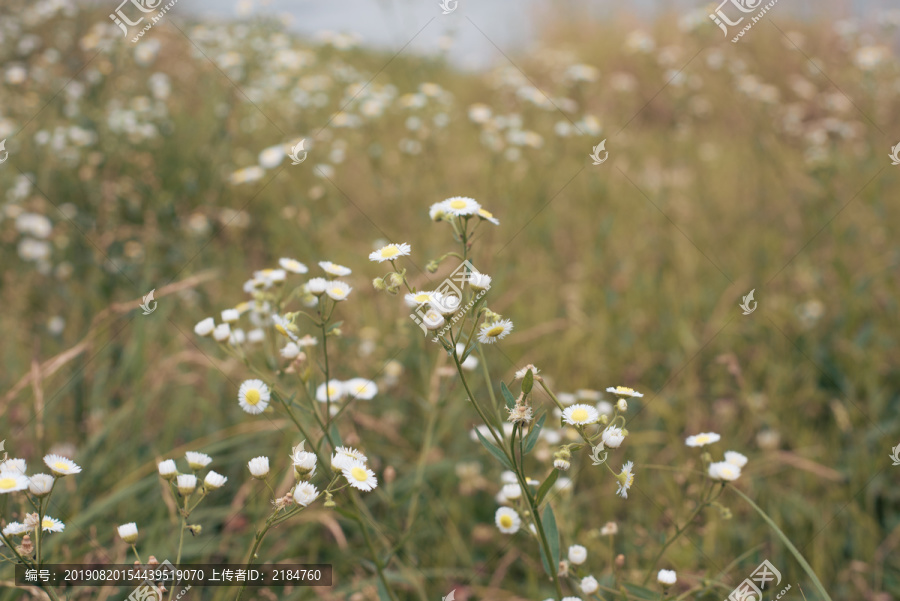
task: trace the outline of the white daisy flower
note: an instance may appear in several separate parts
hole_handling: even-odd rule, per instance
[[[404,300],[408,307],[414,308],[427,303],[430,303],[432,299],[432,292],[422,291],[424,292],[409,293],[404,296]]]
[[[238,321],[240,317],[240,312],[236,309],[226,309],[221,312],[221,317],[223,322],[229,323],[233,323]]]
[[[309,280],[306,284],[306,290],[311,294],[318,296],[322,295],[328,287],[328,280],[320,277],[316,277]]]
[[[21,523],[15,521],[9,523],[2,531],[3,535],[7,537],[14,536],[22,535],[29,532],[30,529],[28,527]]]
[[[452,197],[445,200],[442,207],[445,212],[451,215],[458,216],[470,216],[478,213],[479,209],[481,208],[480,204],[471,198],[465,197]]]
[[[270,392],[266,384],[260,380],[256,379],[243,381],[239,389],[238,398],[241,409],[250,414],[256,415],[262,413],[268,405],[270,398]]]
[[[185,454],[186,459],[191,469],[196,470],[202,469],[212,462],[212,458],[208,455],[203,453],[187,451]]]
[[[332,402],[340,400],[346,396],[347,392],[342,381],[333,379],[327,383],[323,383],[318,386],[316,392],[316,399],[320,402],[326,402],[330,399]]]
[[[327,273],[334,276],[344,277],[352,273],[351,269],[328,261],[320,261],[319,266]]]
[[[472,272],[468,278],[468,282],[471,288],[477,292],[489,289],[492,281],[491,276],[478,272]]]
[[[29,480],[29,492],[36,496],[41,497],[48,495],[52,490],[55,480],[52,476],[45,474],[34,474]]]
[[[304,348],[310,346],[314,346],[318,344],[318,339],[308,334],[307,334],[296,342],[296,343],[300,348]]]
[[[299,472],[305,475],[310,475],[314,473],[317,465],[317,457],[314,453],[302,450],[302,445],[298,445],[298,447],[294,449],[291,456],[293,467]]]
[[[218,342],[227,342],[231,335],[231,331],[229,323],[223,323],[218,325],[217,325],[213,331],[213,338]]]
[[[613,405],[606,401],[599,401],[595,406],[600,414],[603,415],[612,416],[614,409]]]
[[[627,492],[634,482],[633,465],[633,461],[629,461],[623,465],[621,472],[617,475],[618,483],[618,487],[617,494],[627,499]]]
[[[65,528],[65,524],[61,521],[57,519],[53,518],[49,516],[45,516],[42,520],[41,525],[43,531],[48,532],[62,532]]]
[[[335,471],[342,471],[347,467],[359,463],[364,465],[367,461],[367,457],[359,451],[351,447],[346,447],[340,446],[336,448],[331,460],[332,468]]]
[[[248,463],[248,469],[253,477],[259,479],[265,479],[269,472],[269,459],[265,456],[260,456],[250,460]]]
[[[289,321],[280,315],[274,314],[271,317],[274,329],[279,333],[293,342],[297,342],[298,338],[296,332],[297,328]]]
[[[581,545],[573,545],[569,547],[567,556],[570,563],[577,565],[583,564],[587,558],[587,549]]]
[[[191,474],[179,474],[176,479],[176,486],[178,490],[182,495],[187,496],[191,494],[196,489],[197,483],[197,479],[195,475]]]
[[[436,310],[433,308],[429,308],[425,313],[422,320],[424,324],[429,331],[437,331],[442,329],[446,322],[445,318]]]
[[[227,481],[227,477],[224,476],[214,471],[209,471],[204,479],[204,485],[207,489],[214,490],[222,487]]]
[[[742,469],[748,462],[748,458],[742,454],[738,452],[732,451],[727,451],[724,455],[725,461]]]
[[[282,145],[277,145],[266,148],[259,153],[258,162],[260,166],[266,169],[272,169],[278,166],[283,160],[285,156],[285,151]]]
[[[429,216],[432,221],[439,221],[448,215],[444,202],[444,201],[432,204],[429,210]]]
[[[515,473],[509,470],[506,470],[501,473],[501,483],[505,484],[509,484],[518,483],[518,479]],[[485,435],[490,434],[486,429],[484,432]]]
[[[576,404],[568,407],[564,410],[562,416],[565,423],[575,426],[582,426],[595,423],[599,420],[599,414],[593,406],[584,404]]]
[[[279,352],[283,358],[292,360],[296,358],[300,355],[301,351],[299,346],[294,342],[288,342]]]
[[[243,330],[239,328],[232,330],[231,336],[229,337],[228,344],[234,346],[238,346],[244,343],[246,339],[246,336]]]
[[[469,371],[476,369],[479,364],[479,360],[475,356],[473,351],[461,364],[462,369]],[[456,348],[457,354],[461,357],[465,350],[466,345],[462,343],[457,343]]]
[[[645,396],[631,388],[622,386],[618,386],[614,388],[612,387],[607,388],[606,391],[620,396],[639,397]]]
[[[342,470],[342,474],[351,486],[363,491],[370,491],[377,487],[377,479],[373,471],[367,468],[364,463],[357,461],[345,466]]]
[[[501,507],[496,511],[495,518],[495,522],[498,528],[502,533],[509,534],[513,534],[517,532],[521,525],[521,519],[519,515],[514,509],[507,507]]]
[[[590,595],[597,591],[599,588],[599,584],[596,578],[590,575],[583,578],[580,583],[580,587],[583,593]]]
[[[308,267],[302,263],[292,258],[279,258],[279,266],[289,272],[297,274],[304,274],[308,272]]]
[[[541,379],[538,376],[540,372],[538,368],[531,364],[529,364],[517,371],[516,370],[514,377],[516,380],[520,380],[524,379],[528,371],[532,371],[533,379],[537,380]]]
[[[363,400],[370,400],[375,397],[378,392],[377,384],[371,380],[363,378],[353,378],[343,383],[343,387],[346,395],[352,398]]]
[[[686,445],[692,447],[701,447],[719,441],[721,437],[716,433],[709,432],[707,433],[702,433],[697,435],[689,436],[686,440]]]
[[[293,498],[296,503],[301,506],[306,507],[316,499],[319,493],[314,485],[308,482],[299,482],[296,486],[293,492]]]
[[[11,458],[0,463],[0,472],[17,472],[25,475],[27,471],[27,465],[25,460],[20,458]]]
[[[609,426],[602,432],[602,441],[605,446],[611,448],[617,448],[621,445],[625,438],[624,430],[616,426]]]
[[[65,476],[79,473],[83,470],[74,461],[62,456],[54,454],[47,454],[43,459],[45,463],[51,470],[55,474],[59,476]]]
[[[478,341],[484,344],[490,344],[502,339],[512,331],[513,327],[512,321],[508,319],[504,319],[496,322],[482,324],[478,336]]]
[[[326,294],[335,301],[342,301],[346,299],[352,289],[349,285],[344,282],[336,280],[332,280],[329,284],[326,290]]]
[[[563,597],[562,601],[582,601],[582,599],[578,597],[570,596],[568,597]]]
[[[247,334],[247,338],[248,342],[255,344],[262,343],[265,339],[265,331],[259,328],[251,329]]]
[[[736,480],[741,474],[741,468],[734,464],[724,461],[722,462],[714,462],[709,465],[708,472],[710,477],[717,480],[730,481]]]
[[[495,225],[499,225],[500,224],[499,220],[494,217],[492,213],[480,207],[477,211],[477,215],[482,219],[491,223]]]
[[[194,328],[194,332],[199,336],[204,337],[209,336],[214,331],[215,327],[215,323],[213,317],[207,317],[196,324]]]
[[[448,317],[454,315],[459,309],[461,305],[461,301],[460,297],[454,294],[445,294],[436,292],[432,295],[431,306],[443,315],[441,316]]]
[[[8,472],[0,472],[0,494],[15,492],[27,489],[29,485],[29,480],[25,475],[18,472],[6,471]]]
[[[561,404],[565,406],[571,405],[577,402],[577,397],[573,393],[565,392],[557,393],[557,397]]]
[[[137,541],[138,535],[138,529],[135,522],[131,522],[117,526],[117,531],[120,538],[128,544],[133,544]]]
[[[376,262],[382,262],[392,260],[404,256],[408,256],[411,251],[410,245],[406,243],[394,244],[393,243],[385,246],[380,249],[369,254],[369,260]]]
[[[614,535],[618,533],[618,525],[614,522],[610,521],[605,524],[601,529],[600,534],[603,536],[610,536]]]
[[[516,483],[509,484],[505,484],[500,491],[504,498],[510,500],[514,500],[520,498],[522,494],[522,490],[520,485]]]
[[[657,581],[661,584],[665,586],[670,586],[676,583],[677,577],[675,570],[667,570],[663,569],[658,572]]]
[[[161,477],[167,480],[172,480],[177,474],[177,468],[174,460],[169,459],[163,461],[158,464],[158,471]]]

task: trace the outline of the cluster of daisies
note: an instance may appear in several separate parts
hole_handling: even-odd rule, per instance
[[[724,460],[717,462],[710,462],[707,468],[707,472],[710,478],[724,482],[729,481],[733,481],[740,477],[742,468],[747,464],[748,458],[744,455],[735,451],[727,451],[724,455]],[[719,434],[712,432],[708,432],[690,436],[685,441],[687,446],[692,447],[701,447],[718,442],[721,438]]]
[[[274,307],[280,302],[297,296],[305,307],[319,307],[324,310],[325,297],[336,303],[346,300],[352,290],[349,284],[337,278],[348,276],[353,272],[350,268],[327,261],[321,261],[318,265],[325,272],[325,277],[314,277],[291,290],[286,289],[288,274],[301,275],[309,272],[309,267],[292,258],[280,258],[278,268],[255,271],[252,278],[244,283],[243,290],[253,298],[249,301],[243,302],[232,308],[221,311],[221,322],[217,324],[213,317],[206,318],[195,325],[194,332],[200,337],[211,337],[218,342],[233,347],[239,347],[245,343],[260,344],[266,340],[266,328],[273,328],[288,340],[280,352],[283,357],[294,360],[300,356],[304,347],[316,345],[316,339],[309,336],[301,338],[291,320],[276,313]],[[246,332],[235,326],[246,313],[253,328]]]
[[[7,542],[11,542],[12,537],[21,537],[15,548],[20,554],[30,556],[33,550],[32,536],[40,536],[40,532],[62,532],[65,528],[65,524],[59,520],[42,513],[58,479],[63,477],[81,473],[81,468],[72,460],[58,454],[49,454],[43,457],[43,461],[52,474],[41,473],[27,476],[27,465],[25,460],[20,458],[8,458],[0,463],[0,494],[25,492],[34,498],[28,501],[40,512],[26,513],[23,524],[17,521],[9,522],[2,530],[3,537],[0,546]]]
[[[492,276],[476,271],[467,260],[444,282],[439,290],[417,291],[412,287],[406,277],[406,270],[398,268],[395,260],[411,254],[411,246],[406,243],[392,243],[370,253],[369,259],[376,263],[391,263],[392,271],[373,279],[374,289],[397,295],[405,285],[408,292],[404,296],[404,302],[415,312],[409,316],[426,332],[437,332],[436,341],[454,324],[466,315],[469,310],[478,304],[491,286]],[[449,223],[452,228],[455,239],[465,246],[483,221],[499,226],[499,220],[471,197],[452,197],[431,205],[429,212],[432,221]],[[502,339],[513,330],[513,322],[483,307],[479,312],[485,317],[476,336],[479,343],[490,344]],[[467,304],[463,302],[464,289],[467,284],[473,295]],[[425,268],[431,273],[437,272],[439,261],[432,261]],[[460,256],[449,252],[442,259],[452,255]]]
[[[623,443],[629,432],[624,427],[626,421],[624,415],[628,408],[628,398],[640,398],[644,395],[627,386],[608,387],[606,391],[618,397],[615,405],[599,399],[599,393],[589,394],[596,391],[580,391],[580,395],[560,395],[555,398],[561,406],[557,409],[563,424],[574,427],[585,442],[591,445],[593,450],[591,456],[594,465],[605,464],[608,449],[618,449]],[[617,495],[627,499],[628,492],[634,481],[633,462],[627,461],[615,476],[618,482]],[[560,470],[567,470],[570,466],[571,451],[567,445],[560,448],[554,459],[554,467]],[[595,404],[573,402],[579,398],[594,400]],[[598,426],[591,430],[587,429],[592,426]]]
[[[378,394],[378,385],[372,380],[358,377],[345,381],[333,379],[319,385],[316,391],[316,400],[323,403],[330,402],[334,403],[346,399],[370,400]],[[257,415],[262,413],[268,406],[271,399],[271,393],[269,387],[260,379],[249,379],[242,383],[238,392],[238,401],[241,409],[250,414]],[[331,405],[331,414],[336,414],[339,410],[337,405]]]
[[[212,462],[212,458],[206,454],[198,452],[186,452],[185,456],[189,469],[189,473],[180,473],[174,460],[170,459],[164,460],[158,464],[158,473],[164,480],[168,481],[181,496],[188,498],[196,491],[201,498],[211,491],[222,487],[228,478],[210,469],[207,473],[201,483],[198,478],[197,472],[204,469]]]
[[[302,442],[293,449],[290,457],[294,473],[295,484],[287,494],[272,501],[278,511],[294,504],[299,507],[306,507],[324,494],[327,506],[333,506],[331,486],[321,493],[311,481],[316,474],[318,459],[315,453],[303,449],[306,443]],[[331,467],[334,473],[343,476],[347,485],[365,492],[376,489],[378,482],[375,472],[368,467],[368,458],[361,452],[351,447],[337,446],[331,458]],[[270,462],[267,456],[259,456],[248,461],[248,470],[253,478],[266,481],[270,472]]]

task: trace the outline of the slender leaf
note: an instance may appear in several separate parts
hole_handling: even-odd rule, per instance
[[[513,470],[513,468],[503,451],[485,438],[476,427],[475,432],[479,440],[488,451],[493,455],[509,470]]]
[[[560,558],[560,540],[554,513],[550,504],[545,507],[543,515],[543,523],[545,534],[547,538],[553,560],[552,566],[558,566]],[[553,471],[558,472],[558,470]]]
[[[338,429],[336,423],[333,423],[331,427],[330,434],[330,438],[332,442],[333,442],[335,446],[343,446]]]
[[[555,579],[556,573],[550,570],[550,566],[545,553],[543,545],[539,545],[540,554],[543,566],[548,575]]]
[[[460,363],[464,362],[475,349],[475,345],[474,344],[464,349],[464,353],[463,354],[460,358]]]
[[[824,599],[828,601],[833,601],[828,594],[812,568],[790,540],[770,517],[753,501],[736,487],[732,486],[729,488],[734,491],[756,510],[756,511],[772,529],[791,552],[811,579]]]
[[[523,451],[526,454],[530,452],[536,444],[547,414],[544,412],[531,429],[525,439]]]
[[[525,394],[530,394],[532,390],[533,386],[533,373],[530,368],[523,379],[522,388],[522,392]]]
[[[559,470],[553,469],[550,474],[541,485],[537,492],[535,504],[539,505],[547,493],[559,477]]]
[[[513,409],[515,405],[516,400],[508,388],[505,383],[501,382],[501,391],[504,398],[509,409]]]

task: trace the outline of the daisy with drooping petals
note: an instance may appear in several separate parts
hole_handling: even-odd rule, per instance
[[[213,317],[207,317],[196,324],[194,328],[195,333],[199,336],[203,337],[211,335],[215,328],[215,323]]]
[[[599,583],[596,578],[590,575],[583,578],[580,583],[580,587],[583,593],[590,595],[597,591],[599,588]]]
[[[472,198],[464,197],[451,197],[442,202],[442,209],[448,214],[459,217],[469,216],[477,214],[481,207],[479,203]]]
[[[269,472],[269,459],[265,456],[260,456],[250,460],[248,463],[248,469],[253,477],[259,479],[265,479]]]
[[[22,535],[28,532],[29,528],[23,524],[19,522],[14,521],[9,523],[2,531],[3,535],[8,537]]]
[[[438,311],[433,308],[429,308],[422,317],[422,322],[429,331],[434,331],[441,330],[444,326],[446,322],[445,318]]]
[[[52,476],[45,474],[34,474],[29,481],[29,492],[38,497],[42,497],[48,495],[52,490],[55,480]]]
[[[627,499],[627,492],[634,482],[633,465],[633,461],[629,461],[623,465],[621,472],[616,476],[618,480],[618,487],[617,494]]]
[[[709,432],[707,433],[703,433],[691,436],[686,439],[686,445],[692,447],[701,447],[719,441],[721,437],[716,433]]]
[[[48,454],[43,459],[46,465],[58,476],[65,476],[79,473],[83,470],[74,461],[62,456],[54,454]]]
[[[204,479],[204,485],[207,489],[214,490],[222,487],[226,482],[228,478],[214,471],[209,471]]]
[[[374,381],[363,378],[353,378],[343,383],[346,394],[351,398],[363,400],[371,400],[378,392],[377,386]]]
[[[129,544],[133,544],[137,541],[138,535],[138,529],[135,522],[123,524],[118,526],[117,529],[118,534],[123,541]]]
[[[583,426],[595,423],[600,419],[599,413],[594,406],[583,404],[576,404],[568,407],[564,410],[562,416],[565,423],[574,426]]]
[[[478,336],[478,341],[484,344],[491,344],[502,339],[512,331],[513,327],[512,321],[508,319],[504,319],[496,322],[482,324]]]
[[[725,461],[742,469],[748,462],[748,458],[742,454],[738,452],[732,451],[727,451],[724,455]]]
[[[263,412],[268,405],[270,398],[270,392],[265,383],[257,379],[243,381],[239,390],[238,398],[241,409],[250,414],[259,414]]]
[[[344,387],[344,383],[339,380],[333,379],[327,383],[323,383],[319,385],[316,391],[316,398],[318,402],[336,401],[340,400],[346,395],[346,391]]]
[[[369,260],[376,262],[381,262],[393,260],[400,257],[409,255],[411,251],[411,246],[407,243],[396,244],[392,243],[385,246],[380,249],[369,254]]]
[[[293,498],[296,503],[301,506],[306,507],[316,499],[319,493],[314,485],[308,482],[301,482],[296,485],[293,494]]]
[[[314,295],[319,296],[324,293],[328,287],[328,280],[320,277],[316,277],[309,280],[306,284],[306,289],[309,293]]]
[[[364,465],[367,461],[367,457],[359,451],[351,447],[346,447],[340,446],[336,448],[331,460],[332,467],[334,471],[342,471],[347,467],[359,463]]]
[[[710,477],[717,480],[730,481],[736,480],[741,474],[741,468],[734,464],[724,461],[722,462],[716,462],[709,464],[708,473]]]
[[[197,485],[197,479],[195,475],[191,474],[179,474],[176,479],[176,486],[178,490],[182,495],[187,496],[193,493]]]
[[[174,479],[177,474],[177,468],[174,460],[168,459],[163,461],[158,464],[158,471],[161,477],[167,480]]]
[[[346,299],[352,289],[349,285],[342,281],[334,280],[330,282],[325,292],[331,298],[336,301],[342,301]]]
[[[519,515],[514,509],[507,507],[500,507],[495,514],[495,522],[498,528],[502,533],[509,534],[513,534],[517,532],[521,525],[521,519]]]
[[[477,292],[481,292],[490,288],[492,280],[491,276],[478,272],[472,272],[468,278],[468,282],[471,288]]]
[[[0,463],[0,472],[17,472],[25,475],[27,471],[27,464],[25,460],[20,458],[11,458]]]
[[[333,276],[344,277],[351,274],[352,270],[346,267],[327,261],[320,261],[318,264],[325,272]]]
[[[18,472],[6,471],[8,472],[0,472],[0,494],[15,492],[27,489],[29,484],[29,480],[25,475]]]
[[[285,318],[274,313],[271,317],[274,329],[279,333],[293,342],[297,343],[298,337],[296,333],[297,327]]]
[[[308,267],[302,263],[292,258],[279,258],[279,266],[289,272],[297,274],[304,274],[308,272]]]
[[[494,217],[492,213],[483,208],[478,208],[477,214],[480,218],[491,223],[495,225],[499,225],[500,224],[499,220]]]
[[[349,484],[355,488],[364,491],[370,491],[377,487],[377,479],[374,472],[366,467],[364,463],[358,461],[347,465],[342,470],[342,474]]]
[[[638,392],[631,388],[622,386],[618,386],[614,388],[612,387],[607,388],[606,391],[620,396],[639,397],[643,397],[643,394]]]
[[[621,445],[625,438],[625,432],[620,428],[616,426],[608,426],[603,432],[602,437],[602,441],[605,446],[611,448],[617,448]]]

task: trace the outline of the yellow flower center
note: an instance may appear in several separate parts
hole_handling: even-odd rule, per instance
[[[450,202],[450,207],[454,209],[462,209],[466,208],[469,204],[465,201],[463,200],[455,200]]]
[[[629,487],[631,486],[634,480],[634,476],[632,473],[628,473],[626,479],[626,486]]]
[[[588,411],[582,408],[578,408],[572,412],[571,417],[573,421],[580,422],[586,421],[588,418]]]
[[[254,406],[258,404],[261,398],[260,392],[256,389],[251,389],[246,392],[245,396],[245,400],[249,405]]]
[[[360,467],[356,466],[351,469],[351,476],[356,480],[360,482],[365,482],[368,478],[368,474],[366,470]]]
[[[695,441],[699,444],[704,444],[710,441],[710,437],[706,435],[700,435],[696,437]]]
[[[54,526],[53,522],[46,518],[42,521],[42,528],[50,528]]]
[[[617,393],[624,394],[629,394],[634,392],[633,388],[618,386],[616,390]]]
[[[367,388],[367,384],[361,384],[356,386],[356,393],[359,394],[366,392]]]
[[[343,290],[341,288],[335,287],[331,289],[332,294],[339,296],[343,294]]]
[[[281,324],[276,324],[275,327],[276,331],[280,333],[285,336],[289,336],[286,328]]]
[[[16,487],[17,481],[13,478],[4,478],[0,480],[0,490],[10,490]]]
[[[490,337],[494,337],[498,336],[504,332],[505,328],[501,325],[496,325],[487,330],[486,335]]]
[[[499,518],[500,525],[504,528],[511,528],[513,525],[513,519],[511,515],[505,514]]]
[[[493,218],[493,214],[490,212],[484,209],[479,209],[479,215],[480,215],[486,218]]]
[[[383,258],[390,258],[395,256],[399,254],[400,252],[399,248],[395,246],[391,245],[382,249],[380,252]]]
[[[59,471],[67,471],[69,468],[68,464],[65,463],[60,461],[58,461],[53,464],[54,468]]]
[[[420,303],[426,302],[431,299],[430,298],[428,294],[422,293],[420,293],[414,296],[414,300],[415,300]]]
[[[329,385],[327,388],[328,395],[331,397],[337,396],[338,394],[338,389],[337,387],[333,385]]]

